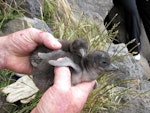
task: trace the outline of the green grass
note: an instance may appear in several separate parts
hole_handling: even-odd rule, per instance
[[[106,74],[101,75],[98,80],[99,85],[98,88],[97,88],[91,92],[91,93],[88,98],[88,100],[82,112],[83,113],[96,113],[100,111],[102,112],[106,112],[106,113],[110,111],[112,112],[110,113],[114,112],[119,101],[119,100],[113,102],[113,101],[116,96],[116,94],[113,94],[113,88],[115,88],[114,84],[111,82],[113,78],[114,77],[111,77],[108,73],[104,73]]]
[[[30,113],[35,106],[36,108],[36,106],[39,101],[39,100],[41,97],[42,96],[40,92],[39,91],[36,95],[36,97],[28,103],[26,104],[16,105],[12,112],[13,113]]]
[[[48,23],[52,26],[55,26],[55,15],[57,10],[57,6],[55,1],[53,0],[44,0],[44,5],[42,13],[44,15],[40,18],[43,20]]]
[[[12,78],[14,76],[14,72],[4,69],[5,70],[0,70],[0,88],[3,87],[7,86],[8,85],[14,81]]]
[[[111,42],[110,38],[115,34],[111,33],[108,35],[103,33],[105,32],[100,29],[100,23],[95,23],[91,20],[84,17],[84,15],[80,14],[79,13],[80,16],[77,20],[74,16],[72,10],[68,4],[66,3],[68,2],[62,2],[66,0],[44,0],[44,6],[41,19],[45,21],[52,26],[52,29],[54,33],[54,36],[60,39],[65,39],[72,40],[78,38],[86,38],[89,42],[90,46],[90,50],[88,51],[92,51],[96,49],[103,49],[103,48],[107,42]],[[113,79],[108,73],[104,73],[106,74],[101,75],[99,79],[98,78],[99,87],[93,91],[90,95],[86,104],[82,112],[85,113],[96,113],[97,111],[108,112],[113,112],[119,105],[119,98],[114,104],[114,100],[118,95],[112,92],[116,85],[115,86],[113,82],[109,82]],[[1,11],[0,14],[0,29],[3,25],[3,24],[9,20],[19,17],[23,14],[24,10],[20,10],[19,6],[13,7],[10,6],[12,5],[5,4],[2,0],[0,4]],[[27,113],[29,112],[35,107],[39,100],[42,94],[38,94],[36,98],[34,99],[29,103],[20,105],[20,106],[16,105],[13,110],[12,113]],[[14,73],[7,70],[1,70],[0,72],[1,76],[1,80],[0,87],[3,87],[9,84],[10,82],[11,77],[7,75],[13,75]],[[111,59],[115,58],[115,56]]]
[[[10,20],[23,16],[23,15],[25,11],[24,9],[23,11],[22,7],[21,9],[19,4],[11,4],[13,3],[9,4],[5,2],[3,1],[5,0],[0,0],[0,30],[2,28],[4,24]]]

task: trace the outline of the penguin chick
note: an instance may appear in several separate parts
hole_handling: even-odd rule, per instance
[[[110,56],[108,55],[109,54],[103,51],[97,50],[93,52],[92,52],[82,59],[81,60],[81,64],[83,65],[76,65],[70,58],[64,57],[66,58],[59,61],[55,60],[50,60],[49,63],[50,65],[57,66],[68,66],[74,70],[71,70],[71,81],[72,85],[75,85],[82,82],[86,82],[96,80],[100,74],[101,74],[109,68],[110,62]]]
[[[53,50],[48,50],[48,52],[47,53],[47,48],[45,49],[44,50],[45,53],[41,53],[42,48],[43,50],[43,45],[42,47],[37,49],[31,57],[31,59],[32,65],[36,60],[39,61],[34,64],[36,64],[33,69],[32,76],[33,74],[33,80],[37,87],[43,92],[44,92],[53,84],[54,76],[54,66],[51,65],[47,62],[50,60],[58,60],[56,59],[64,57],[68,57],[77,65],[75,66],[80,65],[81,58],[85,56],[88,48],[88,44],[85,40],[81,39],[78,39],[70,43],[65,44],[65,41],[62,45],[62,49],[51,51]],[[79,70],[81,69],[79,68],[78,68]],[[38,52],[39,50],[40,52]],[[36,59],[34,59],[35,57]],[[32,62],[33,60],[34,62]],[[77,68],[76,69],[77,71]]]
[[[75,63],[76,58],[74,60],[71,53],[66,53],[67,55],[63,59],[59,60],[56,59],[59,57],[55,58],[57,57],[46,59],[45,59],[37,66],[33,72],[33,80],[38,88],[41,90],[39,91],[45,92],[49,87],[53,85],[54,81],[54,66],[67,66],[70,68],[71,74],[71,81],[72,85],[75,85],[82,82],[86,82],[94,80],[96,80],[99,76],[101,74],[109,68],[110,63],[110,59],[109,55],[106,52],[98,50],[93,52],[92,52],[84,57],[85,58],[77,59],[78,61],[79,59],[79,63]]]
[[[62,48],[59,50],[62,50],[62,51],[58,51],[53,53],[56,55],[61,55],[62,53],[63,50],[64,52],[70,52],[77,55],[81,57],[84,57],[86,55],[88,48],[88,42],[84,39],[77,39],[73,41],[65,40],[59,40],[60,44],[61,42]],[[38,46],[33,52],[30,57],[30,61],[34,68],[35,67],[43,60],[41,58],[43,58],[44,59],[49,58],[49,54],[43,54],[43,56],[39,57],[38,53],[49,53],[53,51],[54,51],[56,50],[52,50],[42,45],[40,46]]]
[[[69,49],[70,47],[70,52],[77,55],[81,57],[84,57],[87,53],[88,49],[89,45],[88,47],[88,42],[84,39],[77,39],[75,40],[71,43]],[[64,48],[61,49],[64,50]]]
[[[49,53],[41,53],[39,54],[43,57],[48,54],[49,56],[50,57],[45,59],[41,58],[43,59],[35,68],[34,66],[32,74],[33,76],[33,80],[35,84],[40,90],[40,91],[45,92],[49,87],[53,85],[54,77],[54,66],[49,64],[48,62],[51,60],[57,61],[58,58],[64,58],[62,57],[69,58],[69,61],[68,59],[64,59],[62,63],[60,62],[61,65],[60,66],[63,65],[61,66],[65,65],[63,66],[69,66],[68,63],[72,65],[70,66],[74,69],[71,71],[75,71],[74,70],[78,72],[81,72],[80,65],[81,65],[80,62],[82,58],[77,55],[73,54],[69,52],[65,52],[61,50],[55,50],[57,51],[53,51]]]
[[[94,51],[87,55],[83,60],[83,73],[81,79],[82,77],[81,81],[83,82],[84,81],[89,81],[96,80],[99,76],[100,75],[106,71],[108,71],[109,67],[110,69],[110,64],[111,62],[110,57],[107,52],[99,50],[95,50],[97,51]]]

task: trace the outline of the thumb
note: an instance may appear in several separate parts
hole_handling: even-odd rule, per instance
[[[71,86],[71,75],[70,71],[68,67],[55,67],[54,71],[55,73],[54,85],[58,85],[56,86],[60,88],[60,89],[63,88],[70,88]]]
[[[95,80],[91,82],[84,82],[76,85],[76,87],[78,87],[83,93],[88,94],[92,91],[96,82]]]

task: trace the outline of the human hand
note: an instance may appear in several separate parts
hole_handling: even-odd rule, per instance
[[[0,47],[1,52],[0,53],[0,68],[6,68],[14,71],[19,73],[23,73],[30,74],[32,71],[32,66],[29,61],[29,58],[30,54],[38,45],[43,44],[49,48],[53,49],[57,49],[61,48],[61,44],[50,34],[46,32],[41,31],[33,28],[29,28],[27,29],[13,33],[9,35],[2,37],[0,37],[1,38]]]
[[[54,85],[47,90],[43,95],[41,99],[36,108],[33,109],[31,113],[79,113],[82,109],[83,108],[88,96],[90,92],[93,88],[95,83],[95,81],[82,83],[78,84],[75,86],[71,86],[71,75],[69,69],[70,68],[64,67],[55,67],[54,71],[55,73]]]

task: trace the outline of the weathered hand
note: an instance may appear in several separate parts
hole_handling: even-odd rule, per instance
[[[71,86],[71,75],[69,69],[66,67],[55,67],[55,71],[54,69],[55,74],[54,85],[47,90],[42,97],[36,108],[35,107],[33,111],[32,109],[32,113],[79,113],[82,109],[84,105],[91,90],[92,90],[95,83],[95,81],[91,82],[87,82],[81,83],[75,86]]]
[[[50,34],[46,32],[41,31],[33,28],[29,28],[27,29],[13,33],[9,35],[2,37],[0,37],[2,39],[0,43],[0,63],[0,68],[5,68],[10,69],[16,72],[21,73],[25,73],[30,74],[32,70],[32,67],[29,61],[29,56],[30,54],[38,45],[43,44],[49,48],[53,49],[57,49],[61,48],[61,44]]]

